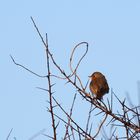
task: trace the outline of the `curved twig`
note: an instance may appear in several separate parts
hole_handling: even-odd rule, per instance
[[[70,68],[72,72],[72,75],[70,76],[74,75],[77,70],[77,69],[81,62],[83,58],[84,58],[88,51],[88,43],[86,42],[81,42],[77,44],[74,48],[71,54],[70,61]],[[73,56],[76,49],[82,45],[83,44],[87,45],[86,46],[86,50],[82,57],[80,58],[79,62],[78,62],[76,67],[75,70],[73,70],[72,65]]]
[[[80,77],[76,74],[76,72],[81,62],[87,53],[88,51],[88,43],[86,42],[81,42],[75,46],[71,54],[70,59],[70,69],[72,73],[71,76],[75,75],[77,79],[78,79],[80,84],[83,90],[84,88],[81,81]],[[86,51],[85,52],[78,62],[76,67],[73,71],[72,64],[73,56],[76,49],[82,45],[83,44],[87,45],[86,46]]]

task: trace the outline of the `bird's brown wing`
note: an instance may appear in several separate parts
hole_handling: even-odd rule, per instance
[[[91,81],[90,84],[90,90],[93,94],[97,94],[98,90],[98,86],[95,82]]]
[[[109,87],[106,79],[104,78],[106,77],[102,77],[98,79],[98,83],[99,91],[100,92],[104,95],[104,94],[109,92]]]

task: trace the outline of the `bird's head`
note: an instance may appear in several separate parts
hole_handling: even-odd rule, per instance
[[[91,78],[91,79],[103,77],[103,74],[99,72],[95,72],[90,76],[88,77]]]

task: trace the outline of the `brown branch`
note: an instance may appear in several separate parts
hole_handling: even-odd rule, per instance
[[[70,69],[72,73],[71,76],[75,75],[75,76],[78,80],[80,84],[82,89],[84,89],[84,87],[80,78],[77,74],[77,72],[76,72],[81,62],[86,55],[88,51],[88,43],[86,42],[81,42],[75,46],[71,54],[70,59]],[[72,64],[73,56],[76,49],[82,45],[83,44],[87,45],[86,46],[86,51],[85,52],[78,62],[76,67],[73,71]]]
[[[56,140],[57,139],[56,134],[56,130],[55,121],[53,109],[52,94],[52,86],[50,76],[50,64],[49,59],[48,46],[48,42],[47,33],[46,36],[46,51],[47,63],[47,67],[48,77],[47,75],[48,83],[48,88],[49,96],[50,110],[52,122],[53,134],[54,140]]]
[[[85,137],[85,134],[83,132],[77,124],[75,124],[77,128],[78,129],[74,128],[71,124],[72,129],[76,131],[77,132],[79,136],[81,136]],[[67,125],[68,125],[67,122],[68,121],[66,121],[57,115],[55,113],[54,116],[58,118],[60,120]],[[80,132],[81,130],[82,132]]]
[[[69,116],[69,115],[57,101],[54,97],[52,97],[54,101],[55,101],[58,106],[64,113],[71,121],[77,128],[78,126],[79,131],[80,129],[84,135],[85,137],[85,135],[92,139],[93,140],[95,139],[93,138],[87,133],[85,133],[87,132],[83,130],[72,118],[72,117]],[[66,124],[68,124],[67,122]]]
[[[78,132],[80,140],[82,135],[83,136],[88,139],[94,139],[99,133],[101,129],[101,128],[106,120],[108,115],[112,117],[110,123],[109,121],[109,125],[112,122],[118,121],[122,124],[117,126],[119,126],[124,128],[126,132],[126,137],[129,138],[139,138],[138,135],[140,132],[140,122],[139,124],[140,117],[139,108],[137,107],[131,108],[125,105],[125,100],[121,101],[113,92],[112,90],[111,95],[111,100],[110,102],[107,98],[107,106],[103,101],[99,101],[95,98],[90,96],[90,94],[85,91],[86,88],[88,84],[86,84],[85,89],[80,78],[77,74],[77,71],[81,62],[85,56],[88,50],[88,43],[86,42],[82,42],[76,45],[73,50],[70,59],[70,67],[72,74],[70,75],[66,74],[65,72],[56,62],[48,47],[48,43],[47,36],[46,34],[46,43],[44,40],[33,18],[31,16],[31,19],[36,30],[42,42],[45,49],[47,60],[47,69],[48,75],[46,76],[42,76],[34,72],[22,65],[17,63],[12,56],[10,56],[15,65],[19,66],[31,73],[41,78],[47,78],[48,80],[48,89],[44,89],[49,93],[49,103],[50,107],[49,111],[51,114],[52,123],[53,131],[53,139],[56,140],[56,135],[57,137],[56,130],[57,126],[55,124],[55,117],[58,117],[53,111],[53,100],[55,101],[58,106],[68,118],[68,122],[66,122],[61,118],[62,119],[58,118],[66,124],[66,131],[65,138],[69,138],[69,140],[72,135],[74,140],[74,135],[73,131],[74,131]],[[51,77],[52,76],[66,80],[68,84],[69,83],[72,84],[74,88],[78,89],[77,90],[84,99],[90,103],[90,104],[96,106],[93,108],[97,108],[101,111],[97,114],[104,113],[105,113],[105,117],[102,121],[95,136],[93,137],[88,133],[89,119],[87,120],[87,124],[86,131],[81,128],[72,118],[72,114],[73,104],[72,106],[69,115],[55,99],[52,95],[53,94],[52,90]],[[87,45],[86,46],[86,51],[80,59],[77,64],[75,69],[72,68],[73,56],[76,49],[77,48],[81,46],[83,44]],[[117,114],[113,113],[113,95],[116,97],[122,107],[123,114],[119,113]],[[50,60],[51,60],[53,64],[63,77],[56,76],[50,73]],[[138,124],[134,123],[134,118],[137,118]],[[115,131],[112,135],[112,137],[114,137],[118,140],[118,136],[115,136],[114,135]],[[71,135],[68,131],[69,127],[71,127],[71,131],[72,133]],[[74,75],[76,77],[73,81],[71,77]],[[129,117],[130,113],[133,113],[133,117]],[[12,129],[7,138],[7,140],[8,140],[9,137],[12,131]],[[77,85],[77,80],[79,81],[80,85],[80,87],[78,83]],[[72,124],[77,127],[77,129],[72,126]],[[90,115],[87,117],[90,118]],[[44,88],[39,88],[42,89]]]
[[[105,113],[109,115],[115,119],[116,120],[122,123],[132,129],[138,133],[140,132],[140,127],[136,125],[129,122],[127,122],[121,117],[116,116],[113,112],[112,114],[112,111],[108,110],[103,104],[103,106],[98,103],[95,98],[91,98],[87,92],[86,94],[86,91],[82,89],[74,82],[70,79],[70,78],[61,68],[56,62],[49,50],[48,51],[49,55],[53,63],[60,72],[67,80],[67,81],[73,85],[84,98],[85,99],[89,102],[93,104],[99,109]],[[32,17],[31,18],[33,22],[34,26],[36,29],[42,41],[42,42],[46,48],[46,45],[40,32],[39,31],[39,30],[36,25]],[[131,111],[133,111],[132,109]]]
[[[14,64],[20,67],[21,67],[27,71],[38,77],[42,78],[46,78],[48,76],[42,76],[36,73],[24,66],[16,62],[14,58],[10,55],[11,58]]]

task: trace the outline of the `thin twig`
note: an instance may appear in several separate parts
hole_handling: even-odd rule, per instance
[[[69,126],[72,125],[70,123],[70,119],[72,115],[74,105],[76,98],[77,92],[74,96],[72,104],[70,111],[70,116],[69,114],[70,118],[68,118],[68,125],[66,127],[66,132],[64,138],[65,139],[68,133]]]
[[[46,78],[47,76],[48,75],[42,76],[32,71],[26,67],[16,62],[14,58],[13,59],[12,55],[10,55],[11,58],[15,65],[16,65],[23,68],[24,69],[36,76],[42,78]]]
[[[7,140],[8,140],[13,130],[13,128],[12,128],[9,133],[6,139]]]
[[[43,132],[47,129],[43,129],[41,130],[28,139],[28,140],[32,140],[39,136],[39,135],[43,134]]]
[[[93,105],[91,103],[90,109],[88,115],[88,117],[86,127],[86,132],[88,133],[89,124],[91,116],[92,109]]]
[[[78,79],[80,84],[83,90],[84,88],[84,87],[80,78],[77,74],[77,72],[76,72],[81,62],[87,53],[88,51],[88,43],[86,42],[81,42],[75,46],[71,54],[70,61],[70,69],[72,73],[71,76],[75,75],[77,79]],[[82,57],[80,59],[78,63],[77,64],[76,68],[73,70],[72,65],[73,56],[76,49],[82,45],[83,44],[87,45],[86,46],[86,50]]]
[[[95,134],[93,138],[96,138],[100,131],[100,130],[107,118],[108,114],[106,114],[105,117],[100,125],[96,134]]]

